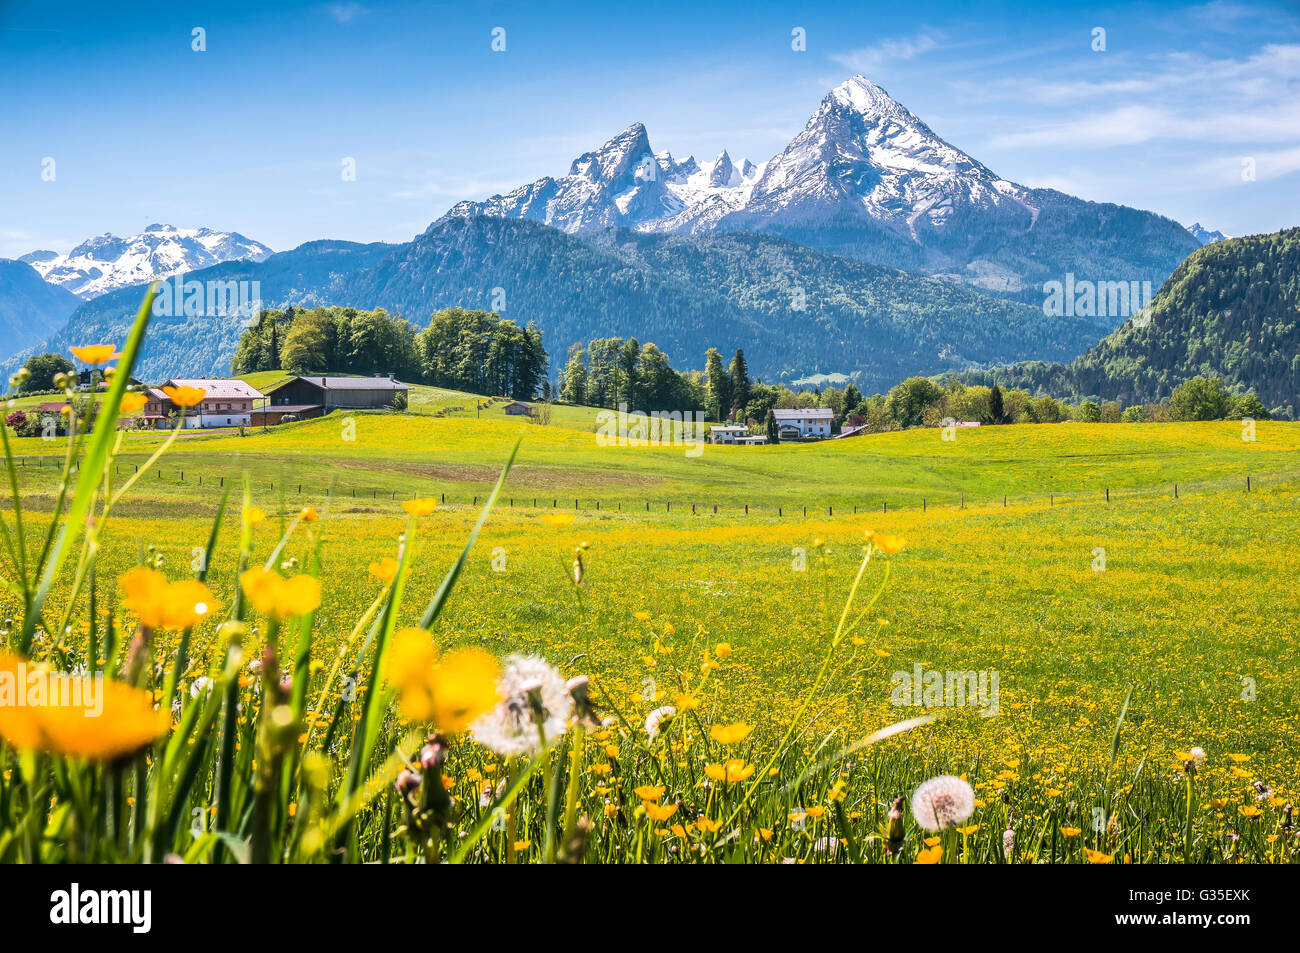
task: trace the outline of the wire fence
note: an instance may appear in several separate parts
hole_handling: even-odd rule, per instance
[[[539,493],[529,490],[511,495],[508,490],[498,499],[497,506],[509,509],[567,510],[575,512],[749,516],[785,518],[831,518],[890,513],[977,508],[984,509],[1029,506],[1055,507],[1091,503],[1111,504],[1140,499],[1165,498],[1172,502],[1191,495],[1236,490],[1246,494],[1266,487],[1295,483],[1300,477],[1300,467],[1254,474],[1245,473],[1180,482],[1124,487],[1105,486],[1093,489],[1058,489],[1000,494],[938,491],[904,491],[894,498],[797,500],[792,502],[724,502],[706,499],[612,499]],[[432,496],[444,505],[477,507],[488,499],[488,490],[480,493],[423,488],[397,489],[390,486],[323,484],[291,479],[249,481],[253,492],[314,501],[392,503]],[[224,490],[229,479],[242,486],[243,473],[231,477],[176,467],[156,467],[139,475],[139,464],[118,460],[115,475],[138,476],[140,480],[199,489]],[[59,469],[64,460],[52,457],[15,458],[20,468]]]

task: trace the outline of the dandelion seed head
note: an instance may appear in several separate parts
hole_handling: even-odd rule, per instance
[[[924,828],[930,831],[938,831],[948,827],[964,823],[974,811],[974,792],[970,785],[960,778],[949,775],[941,775],[930,779],[922,783],[913,794],[911,805],[914,818]]]
[[[552,745],[566,730],[573,704],[566,681],[558,671],[543,659],[532,656],[512,655],[507,658],[498,685],[501,702],[474,722],[470,729],[476,740],[505,757],[539,753],[544,745]]]
[[[646,719],[645,728],[650,741],[654,741],[664,729],[666,729],[677,714],[677,709],[672,706],[663,706],[650,712]]]

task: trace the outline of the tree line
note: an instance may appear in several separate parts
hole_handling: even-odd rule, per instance
[[[347,307],[290,308],[261,310],[255,323],[244,331],[232,363],[232,375],[280,369],[292,374],[309,375],[328,371],[367,375],[391,375],[404,381],[529,401],[546,388],[549,357],[542,344],[542,332],[531,322],[525,327],[487,311],[447,308],[433,314],[429,325],[421,331],[401,317],[379,309],[368,311]]]
[[[833,412],[832,433],[851,427],[876,432],[945,425],[945,421],[976,422],[985,425],[1066,422],[1150,422],[1252,418],[1269,419],[1269,411],[1253,393],[1232,393],[1218,377],[1195,377],[1179,385],[1167,400],[1126,406],[1116,401],[1083,400],[1071,403],[1019,389],[968,384],[954,375],[908,378],[882,394],[863,395],[854,384],[798,391],[781,384],[770,385],[750,378],[743,350],[738,348],[726,367],[717,347],[706,351],[703,370],[676,371],[655,344],[610,336],[571,346],[559,381],[558,396],[563,402],[613,409],[624,403],[628,410],[658,410],[703,411],[709,420],[739,422],[777,442],[774,409],[830,408]]]

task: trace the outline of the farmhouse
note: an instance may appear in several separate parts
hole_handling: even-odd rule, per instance
[[[290,414],[300,419],[321,416],[337,409],[352,410],[392,408],[398,394],[407,394],[408,386],[389,377],[357,377],[297,376],[271,389],[265,411],[273,417],[278,410],[279,416],[267,423],[279,422],[280,417]]]
[[[736,444],[749,433],[747,425],[712,425],[710,429],[709,438],[712,444]]]
[[[831,436],[831,425],[834,414],[830,408],[805,408],[801,409],[775,409],[773,412],[778,428],[779,435],[782,440],[791,439],[823,438]]]
[[[254,403],[265,398],[260,392],[239,379],[170,379],[159,387],[147,389],[144,417],[148,424],[156,428],[168,427],[168,418],[176,413],[183,416],[183,429],[190,429],[250,425]],[[161,388],[166,386],[195,388],[205,392],[202,402],[192,407],[180,409]]]
[[[532,416],[533,408],[529,405],[520,401],[515,401],[505,405],[503,408],[504,412],[509,415],[519,415]]]

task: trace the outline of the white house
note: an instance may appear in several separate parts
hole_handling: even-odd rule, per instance
[[[749,432],[748,427],[743,425],[714,425],[710,427],[709,441],[714,444],[736,444],[740,442],[740,438],[747,436]]]
[[[180,408],[174,404],[161,388],[148,389],[145,418],[156,427],[163,428],[168,427],[167,416],[173,412],[184,413],[184,429],[236,426],[250,426],[254,402],[265,399],[264,395],[243,381],[236,379],[170,379],[163,386],[195,388],[204,391],[203,399],[191,408]]]
[[[801,409],[776,409],[773,411],[781,439],[818,438],[826,438],[831,436],[831,427],[834,414],[830,408],[805,408]]]

